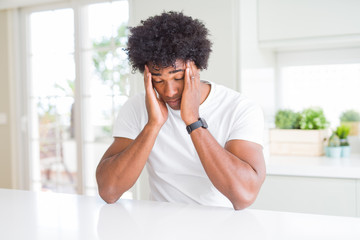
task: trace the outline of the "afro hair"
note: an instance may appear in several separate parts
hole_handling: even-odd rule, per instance
[[[130,27],[130,35],[128,41],[128,45],[126,50],[134,73],[137,69],[142,73],[144,72],[145,64],[151,63],[159,68],[163,68],[175,65],[176,60],[190,61],[194,61],[195,65],[201,70],[207,68],[207,66],[212,44],[208,38],[208,30],[202,22],[189,16],[185,16],[182,12],[164,12],[160,15],[154,16],[142,21],[140,25],[135,27]]]

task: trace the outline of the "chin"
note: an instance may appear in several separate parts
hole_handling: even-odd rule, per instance
[[[181,99],[176,100],[178,101],[168,102],[167,103],[167,104],[171,109],[176,110],[180,110],[181,108]]]
[[[181,108],[181,106],[174,106],[168,105],[171,109],[176,110],[180,110]]]

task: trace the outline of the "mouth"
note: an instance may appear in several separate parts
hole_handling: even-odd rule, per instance
[[[175,99],[167,100],[166,102],[171,108],[179,110],[177,109],[180,109],[181,98],[179,98]]]

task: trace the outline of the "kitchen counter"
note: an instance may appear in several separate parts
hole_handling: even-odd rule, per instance
[[[52,239],[82,239],[86,240],[97,239],[144,239],[151,240],[188,239],[205,240],[218,239],[313,239],[344,239],[351,240],[360,239],[360,218],[341,217],[248,209],[240,211],[224,208],[148,201],[120,200],[116,203],[110,205],[106,204],[98,197],[81,196],[75,195],[0,189],[0,239],[10,239],[14,240],[21,239],[31,240]]]
[[[337,178],[352,179],[360,179],[360,154],[354,154],[347,158],[329,158],[324,156],[318,157],[294,156],[272,156],[268,157],[267,161],[267,174],[270,175],[296,176],[319,177]]]

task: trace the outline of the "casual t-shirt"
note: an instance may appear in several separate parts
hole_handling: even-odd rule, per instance
[[[223,206],[232,207],[231,202],[221,193],[215,188],[206,174],[189,134],[187,133],[186,126],[180,115],[180,110],[174,110],[168,107],[168,118],[158,134],[156,141],[150,154],[146,166],[149,174],[150,196],[152,200],[175,202],[192,203],[213,206]],[[205,82],[212,85],[209,95],[199,108],[199,113],[200,117],[204,118],[208,124],[208,130],[221,146],[224,147],[227,141],[235,139],[247,140],[262,145],[263,141],[264,120],[262,111],[260,106],[251,101],[237,92],[223,86],[210,82]],[[145,93],[136,95],[132,98],[121,108],[114,126],[113,136],[134,139],[138,136],[147,122],[148,118],[145,102]]]

